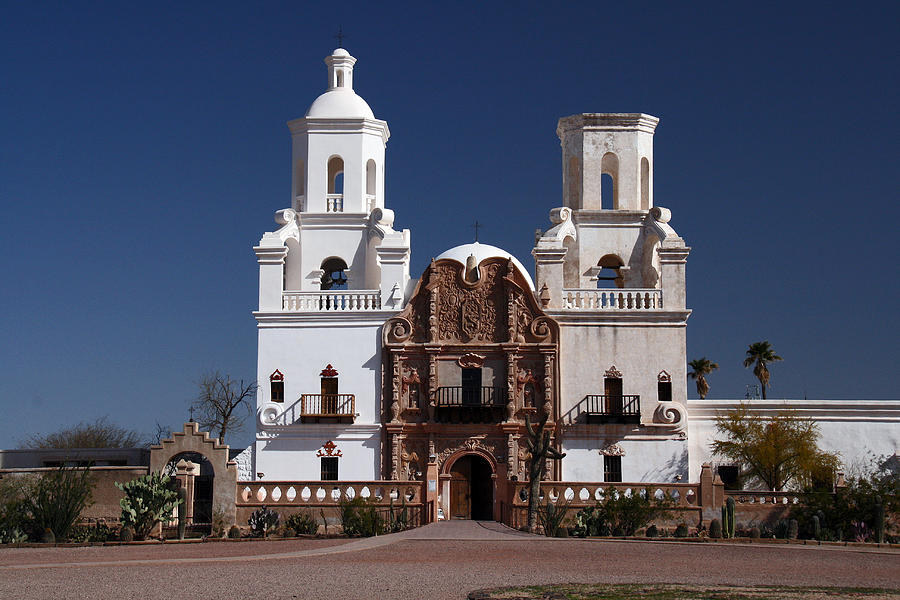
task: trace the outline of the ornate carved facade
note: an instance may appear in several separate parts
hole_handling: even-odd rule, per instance
[[[432,458],[445,473],[452,456],[478,452],[490,462],[498,477],[508,478],[522,473],[521,438],[525,435],[524,415],[548,410],[552,427],[558,417],[558,325],[539,308],[529,281],[509,258],[489,257],[476,264],[472,255],[465,265],[453,259],[434,260],[426,270],[406,308],[383,328],[384,418],[386,428],[384,472],[396,479],[415,478],[415,471],[408,465]]]

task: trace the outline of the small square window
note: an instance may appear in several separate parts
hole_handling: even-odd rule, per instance
[[[338,457],[321,457],[321,481],[338,481]]]
[[[284,381],[271,381],[271,402],[284,402]]]
[[[604,464],[604,482],[621,482],[622,480],[621,456],[604,456],[603,466]]]

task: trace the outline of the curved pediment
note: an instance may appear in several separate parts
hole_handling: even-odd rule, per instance
[[[467,266],[453,259],[433,260],[423,275],[407,307],[395,318],[390,319],[385,325],[384,338],[385,345],[434,343],[454,345],[468,344],[479,345],[505,343],[557,343],[559,326],[539,308],[526,278],[510,259],[492,257]]]

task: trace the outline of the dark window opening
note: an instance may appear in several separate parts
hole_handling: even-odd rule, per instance
[[[346,274],[347,266],[345,262],[339,258],[333,258],[325,261],[321,267],[324,272],[321,278],[321,290],[344,290],[348,289],[348,279]]]
[[[603,464],[604,468],[604,482],[622,482],[622,475],[621,456],[604,456]]]
[[[717,472],[719,477],[722,481],[726,490],[738,490],[742,488],[739,478],[739,467],[735,465],[721,465],[717,467]]]
[[[410,408],[420,408],[420,387],[419,383],[410,383],[409,386],[408,399]]]
[[[668,402],[672,401],[672,385],[670,381],[658,381],[658,400],[661,402]]]
[[[482,382],[482,368],[462,368],[462,405],[476,405],[480,404],[480,398]]]
[[[338,457],[321,457],[321,480],[326,481],[338,481]]]

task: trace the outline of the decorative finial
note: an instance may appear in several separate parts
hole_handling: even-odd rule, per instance
[[[194,422],[193,414],[194,410],[194,408],[195,407],[191,406],[189,408],[190,417],[189,422]]]
[[[349,37],[342,33],[342,26],[339,25],[339,28],[337,33],[334,37],[338,42],[338,47],[343,47],[343,41],[345,37]]]

